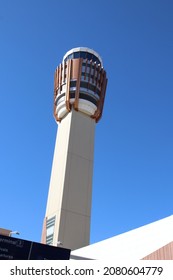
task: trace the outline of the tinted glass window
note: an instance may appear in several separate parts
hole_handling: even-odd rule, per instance
[[[87,53],[87,58],[88,60],[92,60],[93,55],[89,53]]]
[[[70,87],[76,87],[76,81],[70,81]]]
[[[87,88],[88,84],[88,82],[85,82],[81,81],[80,83],[80,87],[82,87]]]
[[[75,98],[75,91],[70,91],[70,98]]]
[[[73,53],[69,55],[68,58],[68,59],[72,59],[73,57]]]
[[[93,59],[92,57],[93,61],[97,61],[97,59],[95,55],[93,55]]]
[[[86,55],[87,53],[83,51],[81,51],[80,54],[80,58],[86,59],[84,58],[86,58]]]
[[[79,51],[81,52],[76,52],[69,55],[68,56],[65,60],[65,61],[69,59],[73,59],[74,57],[74,59],[79,58],[88,59],[89,61],[92,60],[92,61],[98,63],[96,64],[101,64],[98,58],[94,55],[90,53],[83,51]]]
[[[75,52],[74,54],[74,58],[79,58],[80,56],[80,52]]]

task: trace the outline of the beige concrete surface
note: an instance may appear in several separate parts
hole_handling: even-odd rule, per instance
[[[93,160],[94,148],[94,141],[95,121],[83,113],[73,110],[67,114],[61,122],[58,127],[57,137],[55,147],[50,183],[46,214],[47,220],[55,215],[56,215],[53,243],[56,247],[57,242],[60,241],[63,247],[69,248],[73,250],[85,246],[89,244],[90,226],[90,213],[91,209],[92,187]]]

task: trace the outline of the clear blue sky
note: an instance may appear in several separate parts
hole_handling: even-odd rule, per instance
[[[0,0],[0,7],[0,227],[21,231],[21,238],[40,241],[42,226],[46,205],[57,126],[53,117],[53,84],[54,70],[61,61],[64,54],[73,47],[86,46],[95,50],[101,55],[109,79],[103,117],[96,127],[91,230],[91,243],[122,233],[173,214],[173,15],[173,0],[163,0],[90,0],[86,1],[76,0],[49,0]]]

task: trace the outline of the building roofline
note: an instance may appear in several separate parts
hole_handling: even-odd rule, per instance
[[[65,60],[67,56],[71,54],[72,53],[80,51],[82,51],[90,53],[94,55],[100,60],[101,64],[101,66],[103,66],[103,62],[102,59],[99,54],[92,49],[91,49],[87,47],[78,47],[71,49],[67,52],[66,53],[63,57],[63,60]]]

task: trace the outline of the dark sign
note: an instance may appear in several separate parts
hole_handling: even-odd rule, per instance
[[[70,256],[70,249],[68,249],[57,247],[46,245],[39,243],[29,241],[11,237],[0,235],[0,260],[53,260],[69,260]]]

